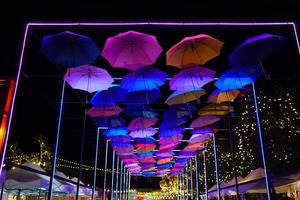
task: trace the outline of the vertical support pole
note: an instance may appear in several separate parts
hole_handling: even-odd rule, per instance
[[[188,170],[188,162],[186,165],[186,173],[185,171],[186,179],[186,196],[188,199],[189,193],[189,183]]]
[[[107,199],[106,198],[106,185],[107,171],[107,163],[108,149],[108,140],[106,140],[106,145],[105,150],[106,148],[105,153],[105,162],[104,177],[103,192],[103,200]]]
[[[257,124],[259,136],[259,140],[260,144],[261,153],[263,164],[265,176],[266,191],[267,195],[267,199],[270,200],[271,200],[271,195],[269,185],[270,187],[270,183],[268,171],[266,162],[265,153],[265,149],[263,139],[263,135],[261,127],[259,112],[257,101],[256,90],[255,91],[255,86],[254,82],[252,82],[253,96],[255,108],[255,111]]]
[[[121,160],[120,175],[119,173],[120,177],[120,182],[119,186],[120,184],[119,193],[119,197],[121,200],[122,196],[122,185],[123,171],[122,172],[123,167],[123,163]]]
[[[117,200],[118,198],[118,189],[119,175],[120,174],[119,171],[120,171],[119,168],[119,160],[120,160],[118,156],[117,158],[117,163],[116,178],[116,185],[115,189],[116,187],[115,192],[116,190],[115,199]]]
[[[199,174],[198,169],[198,155],[196,155],[195,158],[195,168],[196,176],[195,174],[196,184],[196,200],[199,200],[199,179],[198,174],[199,176],[198,172]]]
[[[180,196],[179,194],[181,200],[182,198],[182,173],[180,173],[179,178],[180,183],[179,184],[179,190]]]
[[[126,177],[125,174],[126,176],[126,169],[124,165],[123,166],[123,183],[122,188],[123,186],[122,191],[122,200],[126,199],[125,198],[125,183],[126,179],[125,181]]]
[[[114,176],[115,168],[114,170],[115,166],[115,152],[113,149],[113,156],[112,167],[111,171],[112,169],[111,184],[111,195],[110,193],[111,198],[109,199],[113,200],[113,197],[114,193],[113,195],[114,185]]]
[[[191,197],[193,200],[193,195],[194,197],[193,192],[193,176],[194,178],[193,173],[193,160],[191,157],[190,164],[190,176],[191,180],[190,184],[191,188],[190,186],[191,190],[190,188],[191,193]]]
[[[128,200],[128,171],[125,167],[126,172],[126,176],[125,187],[125,200]]]
[[[217,152],[216,139],[216,134],[213,134],[213,141],[214,153],[215,169],[216,178],[217,194],[217,199],[220,200],[221,200],[220,189],[219,177],[218,166]]]
[[[3,198],[4,188],[5,184],[5,180],[4,179],[1,185],[3,186],[1,186],[1,190],[0,199],[2,200]],[[40,189],[39,191],[39,196],[40,194]],[[40,197],[39,198],[40,200]]]
[[[129,193],[128,200],[132,199],[131,198],[130,193],[131,195],[131,175],[129,172],[129,180],[128,187]]]
[[[206,200],[208,200],[208,188],[207,173],[206,158],[206,152],[205,154],[206,148],[204,144],[204,149],[202,153],[203,157],[203,166],[204,172],[205,188],[205,192]]]
[[[92,200],[94,200],[95,191],[96,185],[97,167],[98,154],[99,138],[100,129],[98,127],[97,131],[96,142],[95,154],[94,165],[94,170],[93,183],[92,198]]]
[[[50,179],[48,193],[48,199],[52,200],[53,186],[53,182],[56,169],[56,165],[58,149],[59,141],[60,137],[61,125],[62,114],[63,108],[64,97],[65,91],[65,81],[64,79],[63,83],[61,95],[60,107],[59,112],[57,128],[56,138],[54,146],[54,152],[52,161],[52,165]]]

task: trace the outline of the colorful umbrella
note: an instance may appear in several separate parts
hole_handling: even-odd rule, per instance
[[[181,117],[183,118],[171,119],[164,119],[161,123],[159,127],[160,130],[166,130],[175,128],[180,126],[181,125],[182,125],[188,121],[190,119],[186,117]]]
[[[212,124],[219,121],[221,118],[216,116],[210,115],[206,115],[208,116],[201,116],[195,119],[190,125],[191,128],[201,128]]]
[[[200,142],[202,143],[211,136],[212,136],[212,133],[208,133],[210,134],[193,134],[189,140],[188,139],[188,143],[193,144]]]
[[[141,129],[133,131],[131,131],[129,135],[134,138],[143,138],[155,135],[157,132],[157,130],[153,128],[147,128],[145,129]]]
[[[154,158],[152,157],[148,157],[150,158],[141,158],[140,157],[139,162],[144,163],[151,163],[155,162]]]
[[[180,127],[176,127],[178,128],[174,128],[166,130],[160,130],[159,135],[160,139],[162,137],[168,137],[182,133],[185,129]]]
[[[121,135],[117,136],[111,136],[107,138],[109,139],[113,142],[126,143],[127,143],[131,142],[132,138],[130,136],[126,135]]]
[[[130,92],[138,91],[151,90],[157,88],[162,85],[164,85],[168,76],[167,74],[163,72],[158,69],[151,67],[147,67],[149,68],[145,68],[139,69],[128,74],[122,79],[121,87],[125,88],[126,89]]]
[[[113,81],[114,81],[107,71],[101,68],[89,65],[83,65],[73,68],[69,68],[64,76],[64,79],[72,88],[77,89],[83,90],[91,93],[97,91],[104,90],[108,89],[108,88]]]
[[[181,143],[179,142],[176,143],[166,144],[161,145],[159,148],[159,152],[165,152],[175,149],[177,146],[178,145]]]
[[[144,91],[131,92],[127,94],[123,102],[124,104],[129,105],[134,104],[134,105],[138,104],[140,105],[145,104],[149,104],[153,102],[159,98],[160,98],[161,94],[159,89],[152,89],[154,90]]]
[[[132,70],[135,70],[141,67],[148,65],[154,64],[157,58],[162,51],[162,49],[157,41],[155,36],[133,31],[129,31],[127,32],[118,34],[118,35],[111,37],[107,39],[103,50],[102,55],[111,65],[113,67],[120,68],[124,68]]]
[[[150,117],[154,117],[158,116],[158,113],[156,112],[151,108],[145,105],[130,105],[132,106],[128,106],[124,111],[124,113],[128,115],[128,116],[135,117],[143,117],[147,118]]]
[[[169,107],[163,114],[163,118],[165,119],[169,119],[180,118],[186,116],[191,116],[192,112],[196,110],[198,108],[194,105],[184,104],[177,104]]]
[[[113,141],[111,144],[113,147],[118,147],[129,148],[133,148],[134,146],[130,143],[116,142]]]
[[[157,144],[152,144],[140,143],[136,143],[133,145],[137,148],[145,148],[152,147],[150,148],[154,147],[155,149],[156,145]]]
[[[204,127],[206,128],[201,128],[195,129],[190,132],[193,134],[200,134],[204,135],[206,134],[211,135],[216,132],[217,132],[217,129],[213,127]]]
[[[215,83],[216,87],[221,90],[225,90],[240,89],[247,85],[251,84],[251,83],[256,81],[263,73],[262,68],[258,65],[252,65],[254,66],[250,66],[238,67],[230,69],[224,72]]]
[[[121,152],[132,152],[134,148],[135,147],[123,147],[113,146],[114,151]],[[125,160],[122,161],[125,162]]]
[[[185,151],[181,151],[179,154],[178,159],[183,158],[190,158],[194,157],[197,153],[195,152]]]
[[[171,90],[181,91],[198,90],[203,90],[202,87],[203,86],[208,83],[214,80],[215,75],[215,71],[212,70],[204,67],[197,66],[193,66],[183,70],[175,75],[171,80],[169,84]]]
[[[148,117],[150,118],[136,117],[138,118],[133,119],[128,126],[128,129],[132,131],[140,129],[143,129],[148,128],[156,124],[156,123],[158,119],[159,118]]]
[[[119,136],[122,135],[127,135],[127,134],[129,131],[126,126],[118,126],[120,127],[115,127],[107,129],[103,134],[105,137]]]
[[[168,152],[156,152],[155,154],[156,156],[161,158],[172,157],[174,156],[174,152],[170,151]]]
[[[67,31],[56,34],[50,35],[43,37],[41,51],[52,63],[57,64],[64,65],[70,67],[93,63],[98,56],[100,52],[98,48],[91,38],[86,36],[74,33]]]
[[[201,65],[205,63],[209,60],[219,55],[223,44],[224,43],[208,35],[202,34],[201,34],[190,37],[186,37],[178,43],[171,47],[166,53],[167,57],[167,65],[175,66],[176,67],[183,68],[190,65],[197,64]]]
[[[145,153],[151,151],[152,151],[156,148],[154,147],[143,147],[145,148],[140,148],[136,149],[136,153]]]
[[[95,126],[100,127],[115,127],[120,126],[125,124],[125,120],[120,117],[121,116],[115,115],[113,116],[101,117],[97,117],[93,118],[93,123],[94,121]]]
[[[122,113],[122,109],[118,106],[103,106],[101,107],[94,107],[90,108],[87,112],[88,115],[93,118],[98,117],[104,117],[118,115],[121,111]]]
[[[199,150],[203,148],[203,142],[196,142],[198,143],[189,144],[182,150],[184,151],[195,151]]]
[[[229,113],[234,111],[233,107],[229,105],[230,104],[224,102],[224,103],[217,104],[219,103],[214,104],[210,104],[206,106],[199,110],[198,114],[202,116],[207,115],[225,115],[229,114]]]
[[[143,157],[152,156],[153,154],[153,152],[149,151],[151,152],[141,153],[136,154],[137,157]]]
[[[168,157],[170,158],[166,158],[158,159],[157,162],[158,165],[163,164],[164,164],[168,163],[172,161],[173,157]]]
[[[111,87],[106,90],[100,91],[95,94],[90,101],[93,106],[111,106],[116,104],[122,102],[127,93],[127,90],[118,86],[114,86],[112,87]]]
[[[212,92],[208,98],[208,101],[206,102],[212,103],[216,103],[229,102],[235,100],[240,94],[240,90],[235,89],[233,90],[224,91],[217,89],[216,90]]]
[[[199,99],[202,95],[206,94],[205,90],[201,88],[202,89],[193,89],[185,91],[176,91],[171,94],[167,99],[165,102],[166,103],[169,105],[179,104],[183,104]]]
[[[166,163],[168,164],[157,165],[157,169],[162,169],[171,168],[172,166],[172,164],[170,163]]]
[[[176,143],[180,140],[182,140],[183,136],[182,134],[177,134],[173,135],[169,137],[163,137],[159,139],[159,144],[163,144]]]
[[[134,141],[137,143],[152,144],[156,142],[156,140],[152,137],[147,137],[143,138],[134,138]]]

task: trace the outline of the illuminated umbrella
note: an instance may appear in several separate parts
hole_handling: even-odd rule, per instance
[[[212,70],[207,68],[198,66],[193,66],[195,67],[190,67],[181,71],[178,73],[170,80],[169,85],[171,90],[181,91],[198,90],[203,90],[202,87],[203,86],[208,83],[214,80],[215,76],[215,71]]]
[[[212,127],[207,127],[195,129],[190,132],[193,134],[200,134],[204,135],[206,134],[211,135],[219,130],[217,130],[217,129],[211,126]]]
[[[128,163],[136,163],[139,161],[135,158],[125,158],[127,159],[122,159],[123,163],[127,164]],[[127,151],[125,148],[125,153]],[[122,152],[122,151],[121,150],[121,152]],[[130,152],[131,154],[131,151]]]
[[[153,154],[154,153],[150,151],[150,152],[141,153],[137,153],[136,156],[139,157],[143,157],[152,156]]]
[[[142,176],[143,175],[147,177],[151,177],[155,175],[155,172],[154,171],[150,171],[148,172],[142,172]]]
[[[152,137],[147,137],[143,138],[134,138],[134,141],[138,143],[151,144],[155,143],[157,141]]]
[[[131,147],[123,147],[113,146],[114,151],[121,152],[132,152],[134,148],[133,146]],[[125,162],[125,159],[122,161]]]
[[[116,104],[122,102],[127,93],[127,90],[118,86],[112,86],[106,90],[100,91],[95,94],[90,101],[93,106],[102,106],[106,105],[111,106]]]
[[[136,149],[136,153],[143,153],[151,151],[152,151],[156,148],[153,146],[151,147],[145,147]]]
[[[162,158],[157,160],[157,164],[164,164],[168,163],[172,161],[173,157],[168,157],[170,158]]]
[[[155,162],[154,158],[152,157],[148,157],[150,158],[141,158],[140,157],[139,162],[146,163],[151,163]]]
[[[93,63],[98,56],[100,52],[98,48],[92,39],[86,36],[74,33],[69,31],[65,31],[57,34],[50,35],[43,37],[41,51],[52,63],[57,64],[64,65],[70,67]]]
[[[174,143],[179,142],[177,141],[182,140],[183,136],[182,134],[176,134],[174,135],[173,135],[169,137],[163,137],[159,139],[159,144],[163,144]]]
[[[101,117],[97,117],[93,118],[93,120],[94,124],[98,127],[115,127],[120,126],[125,124],[125,120],[121,118],[121,117],[117,115],[112,115],[114,116]]]
[[[189,116],[193,113],[192,112],[196,110],[198,108],[194,105],[184,104],[177,104],[169,107],[163,114],[163,118],[165,119],[169,119],[180,118],[185,116]]]
[[[108,88],[113,81],[114,81],[107,71],[101,68],[89,65],[84,65],[73,68],[69,68],[64,76],[64,79],[72,88],[86,91],[90,93],[97,91],[104,90],[108,89]]]
[[[148,128],[156,124],[156,123],[158,119],[153,117],[146,118],[140,117],[136,117],[138,118],[133,119],[128,126],[128,129],[132,131],[140,129],[143,129]]]
[[[196,142],[198,143],[189,144],[182,150],[184,151],[195,151],[199,150],[203,148],[203,142]]]
[[[198,114],[203,116],[204,115],[225,115],[229,114],[229,113],[234,111],[233,107],[231,106],[227,103],[223,103],[217,104],[218,103],[214,104],[210,104],[206,106],[199,110]]]
[[[157,165],[157,169],[162,169],[171,168],[172,166],[172,164],[170,163],[165,163],[167,164]]]
[[[180,127],[176,127],[178,128],[174,128],[166,130],[160,130],[159,135],[160,139],[162,137],[168,137],[182,133],[185,129]]]
[[[166,103],[169,105],[179,104],[183,104],[199,99],[202,95],[206,94],[205,90],[201,89],[192,89],[185,91],[176,91],[171,94],[167,99],[165,102]]]
[[[175,128],[185,123],[190,119],[186,117],[181,117],[183,118],[171,119],[164,119],[161,123],[159,127],[160,130],[166,130]]]
[[[201,65],[205,63],[209,60],[219,55],[223,44],[224,43],[208,35],[202,34],[192,36],[190,37],[186,37],[178,43],[171,47],[166,53],[167,57],[167,65],[175,66],[176,67],[183,68],[190,65],[197,64]]]
[[[235,89],[233,90],[224,91],[217,89],[216,90],[212,92],[208,98],[208,101],[206,102],[212,103],[216,103],[229,102],[235,100],[240,94],[240,90]]]
[[[152,163],[140,163],[140,166],[145,169],[155,167],[155,163],[154,162]]]
[[[135,147],[130,143],[118,142],[112,142],[112,146],[115,147],[131,148]]]
[[[141,129],[133,131],[131,131],[129,135],[134,138],[148,137],[151,136],[155,135],[157,132],[157,130],[153,128],[148,128],[144,129]]]
[[[137,148],[145,148],[152,147],[150,148],[154,147],[155,149],[156,145],[154,144],[150,144],[140,143],[136,143],[133,145]]]
[[[116,136],[111,136],[107,138],[109,139],[113,142],[126,143],[127,143],[131,142],[132,138],[130,136],[126,135],[120,135]]]
[[[122,79],[121,87],[125,88],[126,89],[130,92],[137,91],[151,90],[165,84],[168,75],[158,69],[152,67],[148,67],[148,68],[139,69],[128,74]]]
[[[194,157],[197,153],[197,152],[183,151],[182,150],[179,154],[178,158],[190,158]]]
[[[162,144],[159,148],[160,153],[162,151],[171,149],[176,148],[179,143],[180,145],[180,142],[176,142],[176,143]]]
[[[155,154],[156,156],[161,158],[172,157],[174,156],[174,152],[170,151],[166,152],[156,152]]]
[[[124,111],[124,113],[128,115],[128,116],[135,117],[143,117],[147,118],[150,117],[154,117],[158,116],[158,113],[156,112],[151,108],[145,105],[130,105],[132,106],[128,106]]]
[[[159,98],[160,98],[161,94],[159,89],[152,89],[154,90],[144,91],[131,92],[127,94],[123,102],[123,103],[127,105],[134,104],[149,104],[153,102]]]
[[[157,58],[162,51],[162,49],[157,41],[155,36],[150,35],[134,31],[129,31],[127,32],[118,34],[118,35],[111,37],[107,39],[103,50],[101,55],[110,63],[112,67],[120,68],[124,68],[132,70],[135,70],[141,67],[148,65],[154,64]]]
[[[224,72],[215,83],[215,85],[218,89],[223,90],[241,89],[241,88],[254,82],[264,73],[259,65],[252,65],[254,66],[249,66],[237,67],[230,69]]]
[[[103,134],[105,137],[118,136],[123,135],[127,135],[127,134],[129,131],[126,126],[118,126],[120,127],[115,127],[107,129]]]
[[[118,115],[121,111],[122,113],[122,109],[118,106],[103,106],[101,107],[94,107],[90,108],[87,112],[88,115],[93,118],[96,117],[104,117]]]
[[[221,118],[217,116],[209,115],[205,116],[201,116],[197,118],[191,123],[190,127],[193,128],[201,128],[212,124],[219,121]]]
[[[200,142],[202,142],[202,143],[211,136],[212,136],[212,133],[207,133],[209,134],[193,134],[189,140],[188,139],[188,143],[193,144]]]

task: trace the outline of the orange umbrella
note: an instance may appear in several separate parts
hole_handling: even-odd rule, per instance
[[[222,91],[218,89],[214,91],[213,91],[209,97],[207,102],[212,103],[219,103],[232,101],[236,99],[240,94],[240,91],[236,89],[234,90]]]
[[[164,158],[157,160],[157,164],[165,164],[170,162],[173,158],[171,157],[167,158]]]
[[[227,103],[222,103],[218,104],[211,104],[206,106],[199,110],[198,114],[201,116],[208,115],[225,115],[229,114],[229,113],[234,111],[233,107],[231,106]]]
[[[203,142],[198,142],[193,144],[189,144],[182,150],[185,151],[196,151],[202,148],[203,148]]]
[[[145,147],[141,148],[137,148],[136,150],[136,153],[144,153],[149,152],[155,149],[155,147]]]

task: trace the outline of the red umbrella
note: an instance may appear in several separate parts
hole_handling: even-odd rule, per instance
[[[148,128],[152,126],[156,123],[158,119],[153,117],[146,118],[140,117],[136,117],[138,118],[133,119],[128,126],[128,129],[131,131],[135,131],[135,130]]]
[[[87,114],[93,118],[96,117],[105,117],[109,116],[118,115],[121,111],[122,113],[122,109],[118,106],[105,106],[101,107],[92,107],[92,108],[88,110]]]
[[[190,125],[191,128],[199,128],[207,126],[219,121],[222,118],[212,115],[208,115],[204,116],[201,116],[195,119]]]

